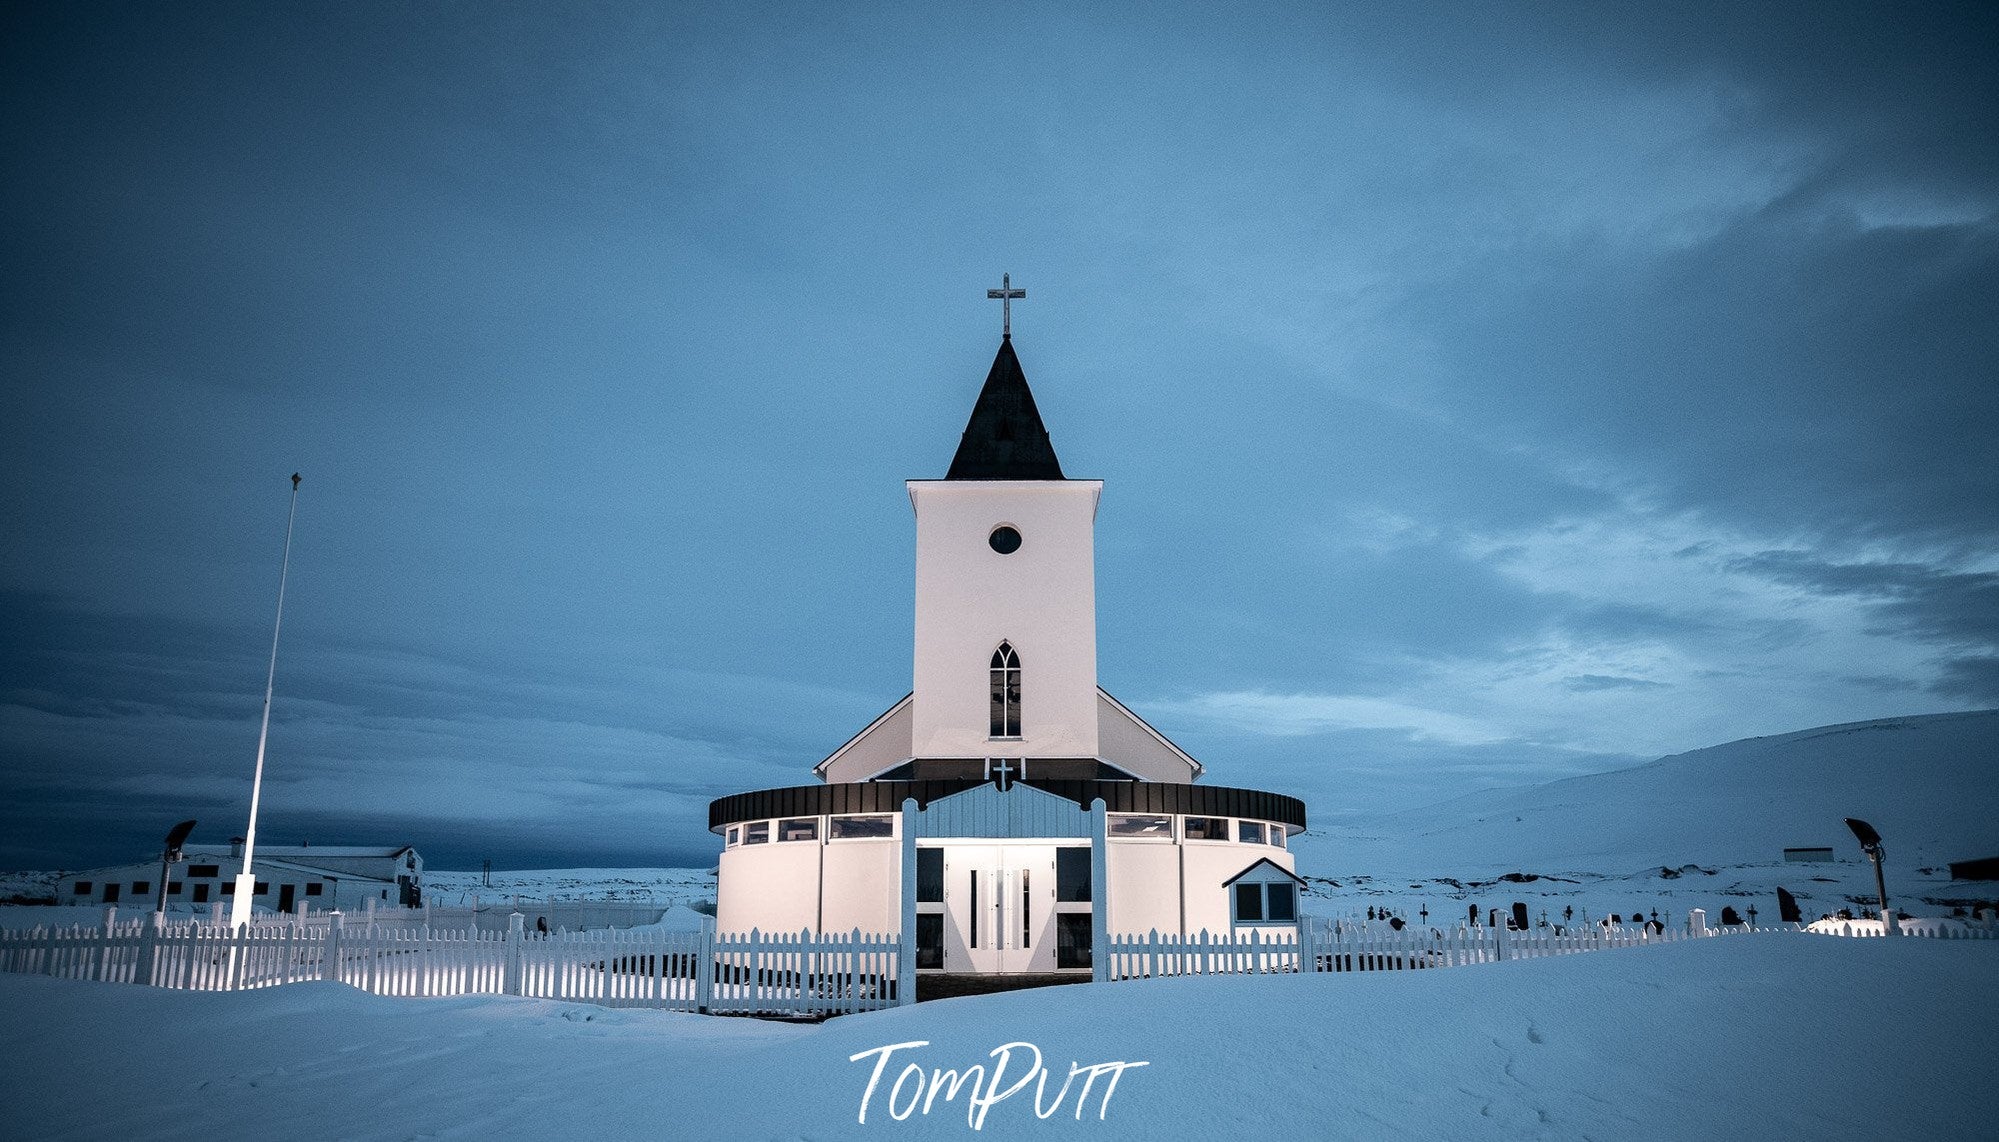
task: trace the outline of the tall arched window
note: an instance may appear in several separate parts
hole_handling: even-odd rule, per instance
[[[1003,641],[992,655],[990,663],[990,736],[994,738],[1018,738],[1021,734],[1020,699],[1021,695],[1021,668],[1018,655],[1008,642]]]

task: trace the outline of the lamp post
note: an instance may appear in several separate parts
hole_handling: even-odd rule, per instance
[[[1860,843],[1863,851],[1872,862],[1876,877],[1880,911],[1885,935],[1899,935],[1899,926],[1889,908],[1882,865],[1885,851],[1880,835],[1870,824],[1860,819],[1846,818],[1845,822]]]
[[[273,636],[253,783],[252,797],[240,871],[235,880],[235,889],[230,912],[231,928],[242,927],[252,915],[255,880],[252,863],[275,672],[275,666],[284,597],[300,476],[295,472],[291,478],[292,489]]]

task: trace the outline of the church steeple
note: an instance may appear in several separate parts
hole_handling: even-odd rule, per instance
[[[951,480],[1065,480],[1009,337],[1004,337],[945,478]]]

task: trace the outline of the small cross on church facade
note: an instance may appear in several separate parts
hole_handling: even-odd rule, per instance
[[[1003,273],[1003,283],[1000,289],[988,289],[987,293],[988,299],[997,299],[1003,301],[1003,337],[1010,338],[1010,301],[1016,299],[1024,300],[1027,295],[1024,289],[1013,289],[1010,284],[1010,273]]]

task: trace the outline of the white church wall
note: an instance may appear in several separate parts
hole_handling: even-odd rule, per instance
[[[1108,843],[1107,872],[1109,882],[1107,926],[1112,934],[1142,934],[1155,930],[1163,934],[1178,934],[1180,922],[1179,873],[1179,846],[1170,841],[1112,840]]]
[[[1194,779],[1196,771],[1186,758],[1137,721],[1134,715],[1105,693],[1098,691],[1099,742],[1100,757],[1145,781],[1187,783]]]
[[[1101,481],[957,481],[908,481],[917,522],[915,644],[912,755],[925,757],[1050,756],[1087,757],[1099,755],[1096,667],[1093,528]],[[992,740],[989,731],[989,659],[1003,639],[1020,655],[1022,671],[1022,736],[1017,740]],[[1002,556],[987,542],[994,529],[1004,523],[1021,533],[1020,549]]]
[[[843,783],[864,781],[912,757],[912,700],[906,697],[824,762],[821,776],[829,783]]]
[[[900,929],[901,844],[899,840],[828,841],[824,854],[825,867],[823,920],[825,931],[845,933],[857,928],[864,933],[897,933]]]
[[[725,849],[718,863],[717,904],[717,930],[724,932],[789,932],[820,927],[818,890],[821,876],[821,844],[799,840],[792,842],[768,841]]]

